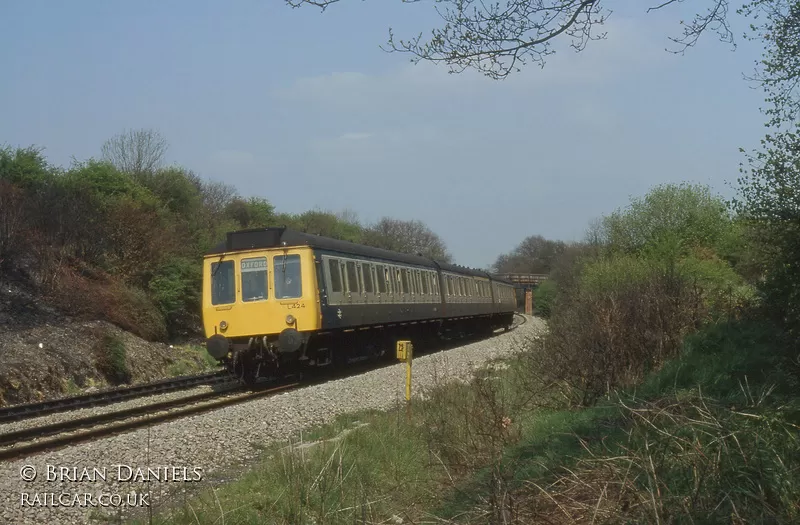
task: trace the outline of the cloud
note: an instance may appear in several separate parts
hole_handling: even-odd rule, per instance
[[[565,39],[555,41],[556,54],[549,57],[543,70],[532,63],[503,81],[492,80],[472,70],[457,74],[449,74],[445,65],[422,62],[414,65],[407,62],[381,73],[369,74],[358,72],[333,72],[312,77],[300,77],[270,94],[279,101],[317,105],[323,110],[366,113],[378,110],[393,112],[404,111],[416,107],[435,108],[452,100],[477,99],[477,104],[492,104],[499,98],[523,94],[544,96],[557,93],[566,88],[592,88],[611,83],[622,73],[651,70],[670,58],[664,50],[664,44],[655,35],[664,33],[643,28],[640,20],[617,18],[609,21],[603,29],[609,31],[606,39],[590,42],[586,50],[576,54]]]

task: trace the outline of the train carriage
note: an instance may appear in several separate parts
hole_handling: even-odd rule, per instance
[[[515,305],[513,285],[494,279],[487,273],[454,265],[439,263],[425,257],[394,252],[281,228],[267,228],[229,233],[225,242],[205,256],[203,270],[203,320],[209,353],[247,380],[273,374],[276,369],[306,365],[322,365],[378,355],[391,351],[397,338],[425,339],[456,333],[491,332],[495,328],[511,326]]]

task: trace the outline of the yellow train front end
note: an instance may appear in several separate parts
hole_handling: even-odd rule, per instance
[[[313,250],[306,246],[240,250],[211,254],[204,257],[203,274],[203,321],[208,351],[215,358],[224,362],[230,370],[246,380],[273,374],[275,369],[303,360],[305,346],[311,333],[320,329],[321,318],[317,278]]]

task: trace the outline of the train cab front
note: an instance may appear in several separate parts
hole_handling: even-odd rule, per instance
[[[255,250],[209,255],[204,260],[203,320],[208,352],[212,357],[225,364],[231,372],[248,382],[261,377],[275,376],[297,364],[302,358],[303,351],[311,333],[319,329],[320,321],[315,265],[312,251],[307,247]]]

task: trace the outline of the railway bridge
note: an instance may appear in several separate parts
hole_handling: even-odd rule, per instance
[[[508,281],[516,285],[517,294],[517,304],[518,310],[523,311],[527,314],[532,315],[533,311],[533,295],[531,291],[548,278],[547,274],[510,273],[509,273],[503,274],[494,274],[494,277]]]

